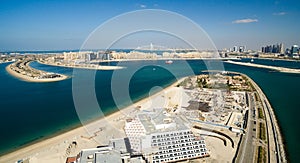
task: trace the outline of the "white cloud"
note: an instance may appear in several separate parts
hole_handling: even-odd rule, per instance
[[[273,13],[273,15],[278,16],[282,16],[288,14],[285,12],[279,12],[277,13]]]
[[[258,22],[258,19],[251,19],[247,18],[249,19],[242,19],[236,20],[231,23],[235,24],[248,23]]]
[[[140,4],[141,9],[142,8],[146,8],[147,6],[143,4]]]

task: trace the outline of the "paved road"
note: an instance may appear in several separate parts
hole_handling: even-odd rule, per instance
[[[247,93],[247,94],[249,101],[249,105],[248,122],[247,126],[246,133],[242,138],[237,157],[235,162],[244,163],[253,163],[253,162],[255,158],[255,149],[256,139],[255,141],[256,133],[256,126],[254,123],[254,122],[256,118],[256,114],[255,101],[252,93]],[[255,127],[255,131],[254,129]]]
[[[266,124],[268,141],[268,162],[275,163],[275,162],[279,163],[283,162],[287,162],[283,147],[283,145],[281,137],[275,116],[272,108],[266,97],[262,91],[258,86],[253,80],[249,78],[250,81],[255,88],[258,93],[258,94],[260,97],[265,115],[266,120]]]

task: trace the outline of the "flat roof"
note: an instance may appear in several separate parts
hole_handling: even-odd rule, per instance
[[[187,124],[188,122],[183,120],[179,115],[177,116],[171,116],[164,113],[162,108],[161,110],[153,112],[149,112],[136,115],[144,127],[147,133],[154,133],[161,132],[174,131],[190,129],[189,128]]]

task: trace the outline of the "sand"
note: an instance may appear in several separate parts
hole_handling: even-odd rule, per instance
[[[300,69],[295,69],[282,67],[272,66],[263,65],[259,64],[249,63],[241,62],[229,61],[225,61],[223,62],[234,64],[240,65],[253,67],[264,68],[274,70],[281,72],[288,73],[300,73]]]
[[[125,124],[126,117],[133,117],[141,110],[145,108],[151,108],[156,105],[162,107],[168,106],[169,104],[166,99],[171,96],[177,99],[175,96],[180,96],[180,94],[175,92],[180,91],[174,87],[186,78],[183,78],[168,87],[153,95],[137,102],[119,111],[83,126],[59,135],[34,144],[20,149],[0,157],[0,162],[10,163],[22,159],[30,158],[31,162],[35,163],[44,162],[42,163],[64,162],[68,156],[75,156],[79,153],[81,149],[92,148],[102,145],[107,145],[110,139],[117,138],[121,138],[126,136],[123,129]],[[205,139],[208,149],[212,156],[201,160],[205,162],[217,162],[221,160],[226,162],[232,159],[235,149],[230,148],[230,146],[224,146],[221,141],[217,141],[213,138],[206,137]],[[278,138],[282,149],[283,146],[280,133],[278,133]],[[70,145],[74,140],[78,143],[77,147]],[[278,128],[277,124],[275,120],[277,130]]]
[[[127,117],[132,117],[139,111],[138,107],[139,108],[147,107],[152,100],[159,97],[164,97],[165,92],[167,92],[174,87],[184,79],[183,78],[168,87],[153,95],[147,98],[141,100],[119,111],[83,126],[77,128],[67,132],[45,140],[28,146],[15,151],[0,157],[0,162],[10,163],[22,159],[30,158],[30,161],[34,163],[38,163],[42,162],[45,163],[64,162],[68,156],[75,156],[79,153],[81,149],[90,148],[94,148],[100,145],[106,145],[109,141],[109,139],[116,138],[121,138],[126,136],[124,130],[125,121]],[[77,147],[71,145],[74,140],[78,143]],[[72,147],[68,148],[70,146]]]
[[[24,75],[12,70],[10,67],[12,64],[11,64],[7,66],[6,67],[6,71],[13,76],[22,80],[30,82],[54,82],[64,80],[70,77],[68,77],[68,76],[60,74],[58,74],[62,76],[59,78],[55,78],[39,79],[33,78],[26,75]]]
[[[38,61],[38,63],[46,65],[55,66],[62,67],[73,68],[82,69],[97,70],[116,70],[125,68],[126,67],[118,66],[106,66],[98,65],[94,67],[91,67],[82,65],[78,66],[72,65],[67,65],[63,64],[59,65],[51,63],[46,63]]]

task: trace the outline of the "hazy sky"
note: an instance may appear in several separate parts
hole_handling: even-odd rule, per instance
[[[18,0],[0,0],[0,50],[48,50],[79,49],[90,33],[100,25],[106,21],[118,15],[128,12],[143,9],[159,9],[172,11],[182,15],[190,19],[195,22],[205,30],[215,44],[218,49],[229,48],[235,45],[246,45],[248,48],[256,50],[265,45],[279,43],[284,43],[285,47],[289,47],[293,44],[300,44],[299,37],[300,21],[300,1],[296,0],[253,0],[249,1],[239,0],[207,0],[189,1],[185,0],[179,1],[141,1],[123,0],[119,1],[69,0]],[[129,39],[126,44],[131,44]],[[127,23],[123,23],[125,27]]]

